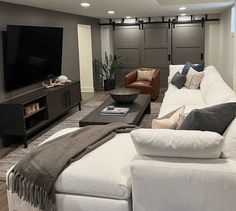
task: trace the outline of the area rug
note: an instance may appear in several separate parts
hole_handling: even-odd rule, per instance
[[[39,144],[52,135],[62,129],[70,127],[79,127],[79,120],[80,120],[93,110],[103,102],[96,101],[98,102],[92,101],[94,102],[89,102],[83,105],[82,106],[82,110],[80,111],[78,110],[73,113],[69,116],[61,121],[56,125],[35,139],[29,141],[28,148],[24,148],[23,145],[20,146],[6,156],[4,158],[0,159],[0,179],[1,181],[5,181],[5,176],[7,171],[15,164],[25,155],[31,151]],[[151,114],[146,114],[143,119],[141,123],[140,127],[146,128],[150,128],[152,119],[157,117],[160,109],[161,103],[159,102],[152,102],[151,105]]]

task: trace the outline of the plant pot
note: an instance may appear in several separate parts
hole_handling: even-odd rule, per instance
[[[105,91],[109,91],[115,89],[115,79],[105,79],[104,82],[104,89]]]

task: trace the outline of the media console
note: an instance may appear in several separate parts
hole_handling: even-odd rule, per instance
[[[3,141],[4,146],[6,146],[8,139],[12,137],[23,138],[24,142],[24,147],[27,147],[27,138],[34,133],[41,129],[48,124],[78,104],[80,111],[81,109],[81,98],[80,81],[73,81],[73,82],[63,86],[60,86],[48,89],[44,88],[13,98],[4,102],[0,104],[0,135]]]

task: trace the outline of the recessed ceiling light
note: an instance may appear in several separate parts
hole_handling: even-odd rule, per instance
[[[186,10],[186,7],[180,7],[179,10],[181,11]]]
[[[180,14],[180,16],[187,16],[185,15],[187,14],[184,13]]]
[[[89,3],[85,2],[84,2],[80,4],[82,7],[89,7],[91,5]]]
[[[130,19],[132,17],[130,16],[126,16],[126,19]]]
[[[116,12],[114,11],[108,11],[108,14],[114,14]]]

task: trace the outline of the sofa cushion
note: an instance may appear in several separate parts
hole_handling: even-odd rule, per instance
[[[141,90],[141,93],[144,94],[146,93],[149,94],[154,90],[153,86],[152,86],[150,81],[136,81],[132,83],[127,86],[127,88],[132,88],[136,89]]]
[[[200,64],[194,65],[192,63],[188,62],[186,62],[183,68],[182,73],[182,74],[187,75],[189,70],[191,69],[189,68],[193,68],[195,71],[199,72],[202,72],[204,69],[204,64]]]
[[[179,89],[181,89],[184,85],[186,81],[186,76],[178,72],[176,72],[171,81],[171,83],[177,87]]]
[[[205,93],[209,87],[213,84],[214,84],[219,81],[223,81],[222,77],[221,76],[218,72],[214,66],[209,66],[205,68],[204,73],[204,77],[202,81],[201,82],[200,87],[203,97],[205,94]]]
[[[217,81],[213,84],[209,86],[207,90],[204,93],[203,98],[207,106],[208,105],[213,105],[223,103],[229,101],[235,94],[229,86],[222,80],[223,81]]]
[[[165,97],[163,101],[163,105],[178,105],[179,107],[183,105],[197,105],[197,106],[201,105],[205,105],[205,103],[202,97],[200,90],[187,89],[186,87],[181,88],[183,89],[178,89],[178,88],[171,84],[170,84],[168,89],[165,94]]]
[[[187,87],[189,89],[198,89],[200,86],[200,84],[204,76],[205,75],[201,72],[199,72],[195,71],[191,66],[187,74],[186,78],[185,87]]]
[[[56,182],[55,187],[56,192],[62,193],[100,197],[119,199],[129,199],[131,192],[130,171],[129,164],[133,158],[136,152],[129,134],[117,134],[115,137],[98,148],[84,156],[83,158],[79,160],[74,162],[63,171],[58,178]],[[59,135],[62,135],[68,132],[72,132],[70,128],[64,130],[59,132]],[[59,137],[56,133],[52,138]]]
[[[138,154],[145,155],[154,156],[175,157],[198,158],[219,158],[221,154],[223,142],[224,138],[218,134],[213,132],[193,131],[182,131],[166,129],[139,129],[131,132],[131,137],[133,141]]]
[[[190,112],[188,116],[185,119],[182,124],[179,128],[179,130],[192,130],[211,131],[216,132],[220,134],[223,134],[224,132],[235,117],[236,115],[236,103],[224,103],[226,104],[222,104],[209,107],[201,109],[196,109]]]

